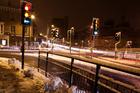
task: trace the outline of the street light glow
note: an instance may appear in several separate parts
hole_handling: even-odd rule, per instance
[[[92,29],[93,28],[92,24],[90,28]]]
[[[34,19],[36,17],[33,15],[31,15],[31,18]]]
[[[42,35],[42,33],[39,34]]]
[[[51,27],[54,27],[54,25],[51,25]]]

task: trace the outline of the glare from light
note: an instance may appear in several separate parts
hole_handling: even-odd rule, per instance
[[[42,33],[39,34],[42,35]]]
[[[54,27],[54,25],[51,25],[51,27]]]
[[[30,5],[26,5],[25,8],[26,11],[28,11],[32,8],[31,7]]]
[[[31,15],[31,18],[34,19],[36,17],[33,15]]]

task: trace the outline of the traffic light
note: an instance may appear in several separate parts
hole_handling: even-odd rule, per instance
[[[99,19],[94,19],[93,22],[93,35],[98,35],[99,29]]]
[[[53,28],[51,31],[51,36],[55,37],[55,30]]]
[[[20,24],[24,26],[31,26],[31,16],[32,8],[32,4],[30,2],[22,1],[20,3],[20,10],[21,8],[20,17]]]
[[[59,38],[59,29],[56,29],[55,32],[55,37],[58,38]]]
[[[121,37],[121,32],[117,32],[116,34],[115,32],[115,39],[116,41],[120,41]]]

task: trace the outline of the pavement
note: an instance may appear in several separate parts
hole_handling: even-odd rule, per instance
[[[42,75],[38,73],[38,75],[35,71],[34,75],[35,73],[34,77],[25,77],[24,72],[27,68],[23,70],[19,68],[16,67],[16,66],[9,64],[8,63],[8,59],[6,58],[1,58],[0,56],[0,93],[44,93],[44,82],[48,80],[45,78],[46,77]]]

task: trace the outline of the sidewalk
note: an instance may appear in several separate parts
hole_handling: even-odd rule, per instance
[[[25,77],[24,72],[21,68],[21,70],[17,68],[15,68],[17,67],[13,65],[9,65],[6,61],[8,61],[8,59],[4,58],[0,58],[0,93],[44,93],[44,82],[48,81],[47,80],[47,78],[46,78],[42,75],[38,73],[35,74],[34,77]]]
[[[14,58],[10,59],[6,58],[1,58],[0,56],[0,93],[76,93],[80,91],[82,92],[80,93],[86,93],[85,91],[77,89],[77,86],[73,86],[69,87],[67,84],[63,83],[63,81],[58,77],[52,77],[54,78],[47,76],[49,77],[45,77],[45,73],[41,68],[39,72],[37,72],[37,68],[34,67],[25,63],[24,66],[24,70],[19,68],[21,68],[21,63],[17,60]]]

